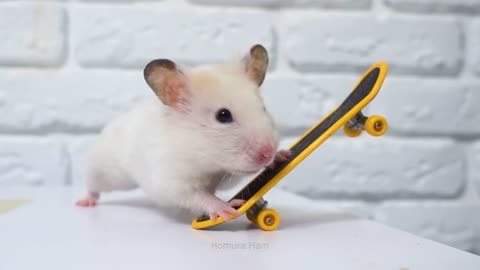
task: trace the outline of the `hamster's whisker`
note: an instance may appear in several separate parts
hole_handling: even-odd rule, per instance
[[[228,177],[226,180],[227,184],[231,184],[233,177],[234,173],[236,173],[236,171],[233,173],[228,173],[229,176]]]
[[[219,185],[223,184],[225,180],[230,173],[226,171],[223,175],[219,183]]]

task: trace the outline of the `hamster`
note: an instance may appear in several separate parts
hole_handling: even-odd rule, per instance
[[[271,117],[264,106],[261,96],[260,87],[264,80],[269,61],[268,53],[262,45],[257,44],[252,47],[246,57],[237,63],[204,65],[185,70],[180,69],[173,61],[166,59],[157,59],[150,62],[144,69],[144,76],[146,83],[155,95],[143,102],[105,126],[94,145],[87,166],[86,188],[88,192],[87,196],[76,203],[79,207],[91,207],[96,205],[101,193],[122,190],[141,188],[149,198],[159,205],[185,208],[199,214],[208,214],[212,220],[222,216],[227,221],[239,214],[235,208],[242,205],[245,201],[237,200],[226,202],[214,195],[216,190],[236,183],[245,175],[257,172],[263,168],[288,159],[289,152],[285,150],[277,151],[279,140],[279,134]]]

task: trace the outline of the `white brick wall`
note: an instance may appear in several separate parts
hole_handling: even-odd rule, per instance
[[[166,0],[162,1],[142,0],[50,0],[0,0],[0,185],[54,185],[82,184],[86,150],[103,124],[141,98],[152,94],[142,79],[142,66],[155,57],[169,57],[186,64],[194,64],[221,61],[244,52],[253,43],[260,42],[267,45],[274,61],[263,90],[266,102],[284,134],[284,145],[288,145],[307,128],[334,107],[344,98],[363,70],[375,61],[386,60],[391,64],[391,71],[381,93],[366,111],[385,115],[390,121],[390,132],[386,137],[349,139],[339,134],[324,144],[282,182],[281,187],[327,204],[335,205],[424,236],[470,251],[480,253],[480,105],[480,0],[258,0]]]
[[[281,183],[284,188],[312,198],[353,198],[369,200],[413,199],[433,199],[456,198],[462,191],[465,186],[466,176],[464,165],[464,152],[453,141],[445,139],[401,139],[386,137],[381,139],[364,136],[355,140],[348,138],[334,138],[316,151],[287,177],[292,180]],[[285,142],[289,145],[294,142]]]
[[[57,5],[29,4],[2,4],[0,11],[0,66],[59,66],[64,58],[66,35],[66,15],[63,8]]]
[[[75,56],[80,65],[87,67],[105,67],[142,68],[151,60],[152,56],[161,52],[181,63],[194,64],[220,61],[227,58],[233,50],[239,51],[256,42],[260,42],[271,49],[273,42],[273,27],[266,12],[255,10],[203,10],[199,12],[194,9],[178,8],[162,9],[164,8],[153,9],[148,6],[140,8],[132,8],[128,6],[79,6],[71,12]]]
[[[35,186],[42,185],[55,186],[68,184],[69,180],[70,168],[69,156],[64,144],[61,143],[56,139],[49,136],[38,137],[24,136],[2,136],[0,139],[0,185],[4,186],[23,185],[30,185]]]
[[[388,57],[392,72],[405,74],[450,75],[457,74],[461,67],[463,57],[462,44],[462,28],[457,20],[449,18],[434,18],[422,17],[406,18],[394,15],[386,17],[377,18],[368,13],[354,14],[312,11],[308,12],[302,11],[285,12],[282,22],[282,26],[279,30],[279,41],[285,41],[285,57],[294,69],[306,72],[322,71],[327,72],[358,70],[363,68],[365,63]]]
[[[383,0],[384,3],[395,10],[416,13],[416,12],[421,13],[462,13],[466,14],[470,13],[474,14],[480,12],[480,2],[476,0]]]

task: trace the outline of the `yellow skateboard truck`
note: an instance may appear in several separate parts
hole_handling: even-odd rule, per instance
[[[384,117],[376,115],[367,117],[360,111],[374,99],[381,88],[388,70],[388,65],[384,62],[378,62],[369,68],[362,76],[350,94],[340,105],[306,132],[289,148],[291,154],[288,160],[278,164],[273,168],[266,168],[258,174],[241,190],[229,200],[239,199],[246,200],[244,204],[237,209],[240,215],[245,214],[250,221],[257,224],[262,229],[268,231],[274,230],[280,225],[280,215],[273,209],[267,208],[267,202],[262,198],[266,193],[317,148],[339,129],[343,127],[345,134],[350,137],[359,136],[363,130],[373,136],[381,136],[388,130],[388,124]],[[207,214],[194,219],[191,226],[196,229],[205,229],[225,222],[223,218],[219,217],[215,220],[210,220]]]

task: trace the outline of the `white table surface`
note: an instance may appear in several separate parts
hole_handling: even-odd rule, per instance
[[[243,217],[231,224],[226,224],[209,231],[194,230],[190,226],[191,216],[181,212],[155,209],[137,192],[108,195],[96,209],[82,209],[74,207],[73,203],[80,193],[71,189],[4,189],[0,190],[0,199],[33,199],[30,204],[0,215],[0,270],[47,269],[89,269],[277,269],[352,269],[357,270],[370,269],[415,270],[419,269],[438,270],[480,270],[480,257],[394,229],[366,220],[359,219],[334,211],[325,209],[302,198],[274,189],[266,197],[283,218],[280,228],[273,232],[265,232],[252,225]]]

